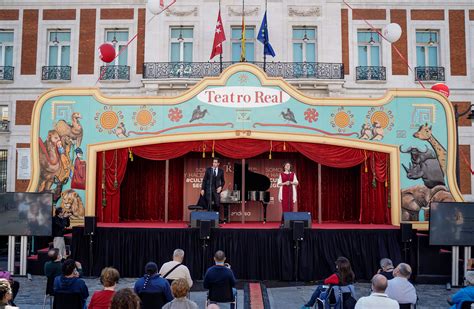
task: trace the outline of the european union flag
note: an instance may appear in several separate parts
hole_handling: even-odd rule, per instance
[[[276,55],[269,41],[268,29],[267,24],[267,19],[266,10],[265,12],[260,29],[257,38],[257,40],[261,42],[264,46],[264,55],[271,55],[273,58]]]

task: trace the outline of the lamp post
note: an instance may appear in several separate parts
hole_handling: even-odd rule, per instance
[[[460,182],[460,167],[459,158],[460,154],[459,143],[459,132],[458,125],[459,119],[468,113],[470,114],[466,117],[469,119],[474,119],[474,113],[472,110],[472,106],[473,108],[474,104],[470,104],[469,108],[462,112],[459,112],[458,107],[458,105],[453,105],[454,109],[455,118],[456,130],[456,153],[457,151],[456,160],[456,179],[459,186]]]

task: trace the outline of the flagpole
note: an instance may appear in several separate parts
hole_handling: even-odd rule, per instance
[[[267,42],[266,38],[265,40],[263,52],[263,69],[265,73],[266,71],[266,56],[265,49]],[[267,6],[267,0],[265,0],[265,11],[264,15],[266,18]],[[265,25],[265,28],[268,29],[267,25]]]
[[[222,73],[223,69],[223,47],[220,48],[222,48],[219,59],[220,61],[220,73]],[[221,7],[221,0],[219,0],[219,15],[220,17]]]
[[[240,61],[242,62],[246,61],[245,58],[246,49],[245,48],[245,0],[242,0],[242,24],[241,43],[241,57]]]

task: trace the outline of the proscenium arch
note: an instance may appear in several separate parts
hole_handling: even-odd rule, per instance
[[[377,107],[390,103],[394,97],[429,98],[439,101],[446,113],[447,147],[448,158],[447,165],[447,183],[455,201],[463,201],[455,176],[456,137],[455,119],[452,105],[447,98],[437,92],[423,89],[397,89],[389,90],[382,98],[316,98],[305,95],[294,88],[281,78],[275,78],[267,77],[264,72],[254,65],[245,63],[234,65],[228,68],[218,77],[207,77],[181,95],[172,97],[149,96],[145,97],[107,97],[97,88],[65,88],[53,89],[44,93],[36,102],[32,112],[31,139],[32,173],[28,191],[35,191],[38,185],[39,173],[39,147],[38,143],[41,111],[44,105],[49,99],[60,96],[91,96],[104,105],[116,106],[127,105],[169,106],[183,103],[195,97],[199,93],[209,86],[225,86],[229,78],[236,73],[245,71],[254,74],[259,80],[262,86],[274,86],[279,87],[299,102],[309,105],[318,106],[356,106]],[[284,133],[262,132],[252,130],[250,138],[270,140],[295,141],[331,144],[389,153],[391,161],[391,186],[397,184],[396,188],[391,187],[391,196],[397,200],[392,200],[392,213],[394,208],[400,211],[400,196],[395,192],[400,192],[400,157],[398,146],[354,139],[347,139],[338,137],[318,136],[300,133]],[[95,187],[91,186],[90,178],[95,176],[96,152],[111,149],[177,141],[206,140],[210,139],[208,134],[212,134],[212,139],[226,139],[238,137],[235,130],[231,131],[216,131],[199,133],[171,134],[114,141],[88,145],[86,205],[92,205],[89,191],[93,190],[95,196]],[[399,213],[391,218],[394,224],[399,224],[401,218]],[[421,227],[426,228],[426,223],[420,223]],[[88,215],[95,214],[86,209]],[[396,171],[397,179],[392,178]],[[398,162],[398,166],[393,166],[394,162]]]

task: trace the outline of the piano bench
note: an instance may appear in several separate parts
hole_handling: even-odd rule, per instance
[[[193,211],[198,211],[205,210],[204,207],[197,205],[189,205],[188,208],[188,210]]]

